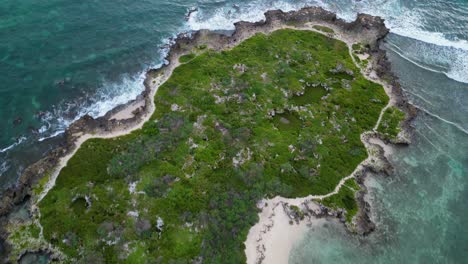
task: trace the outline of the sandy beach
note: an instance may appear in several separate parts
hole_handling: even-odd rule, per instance
[[[327,220],[316,218],[311,216],[297,223],[290,218],[284,210],[283,206],[287,205],[287,199],[277,197],[270,200],[263,200],[258,203],[258,207],[263,211],[260,214],[260,222],[250,229],[246,243],[247,264],[260,263],[288,263],[289,254],[295,243],[299,241],[306,233],[309,228],[320,225]],[[316,203],[310,202],[308,206],[318,206]],[[303,206],[301,203],[296,205]]]

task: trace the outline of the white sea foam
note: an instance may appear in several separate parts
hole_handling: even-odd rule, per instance
[[[441,64],[445,64],[445,70],[441,71],[448,77],[457,81],[468,83],[468,40],[458,39],[451,39],[441,32],[437,32],[428,30],[428,23],[425,17],[426,15],[424,10],[402,6],[400,1],[392,0],[388,1],[378,0],[349,3],[352,7],[345,10],[339,8],[335,5],[328,4],[325,7],[334,11],[340,16],[347,20],[354,20],[357,13],[366,13],[383,17],[386,21],[386,25],[394,34],[415,40],[412,43],[411,52],[405,48],[401,54],[408,58],[413,62],[423,62],[416,65],[440,71],[437,67]],[[468,10],[465,10],[466,14],[468,17]],[[447,31],[452,30],[447,27]]]
[[[2,174],[5,173],[10,167],[10,166],[7,161],[2,161],[0,165],[0,176],[4,175]]]
[[[59,130],[57,131],[56,131],[49,136],[42,137],[37,140],[40,142],[41,142],[47,139],[55,137],[65,132],[65,130]]]
[[[87,114],[94,118],[101,117],[114,108],[137,98],[145,89],[144,82],[147,70],[146,69],[133,76],[123,76],[120,81],[114,82],[104,81],[102,86],[95,94],[89,95],[85,98],[78,99],[77,102],[66,102],[58,105],[62,107],[56,107],[51,111],[44,114],[42,119],[45,124],[38,131],[41,136],[37,141],[43,141],[61,134],[74,122],[83,116]],[[163,58],[168,54],[168,49],[161,49],[160,57],[159,61],[164,61],[161,63],[151,65],[147,68],[159,68],[166,63]],[[166,39],[163,44],[169,44],[171,39]],[[69,113],[74,111],[78,112],[70,117]],[[85,100],[89,101],[85,104],[79,102]]]
[[[148,67],[134,76],[126,75],[122,76],[120,81],[113,82],[107,81],[103,81],[102,87],[97,90],[95,94],[89,94],[82,98],[75,99],[75,101],[61,102],[50,111],[46,112],[41,115],[41,120],[43,124],[37,131],[39,138],[29,138],[41,142],[47,139],[52,138],[61,134],[74,122],[83,116],[87,114],[95,118],[103,116],[108,112],[119,105],[124,104],[134,99],[144,91],[144,82],[146,75],[147,69],[156,69],[168,63],[165,59],[169,51],[169,47],[176,35],[175,32],[172,37],[164,40],[162,47],[166,47],[160,49],[158,62],[147,66]],[[25,141],[27,137],[21,137],[14,143],[7,147],[0,149],[0,153],[7,152]]]
[[[286,1],[253,0],[247,3],[236,5],[228,4],[214,9],[200,8],[190,14],[186,26],[183,30],[197,30],[201,29],[222,30],[234,30],[234,23],[241,20],[253,22],[263,20],[266,10],[279,9],[286,11],[297,10],[306,6],[319,6],[335,12],[344,19],[349,21],[355,19],[357,13],[367,13],[384,17],[387,25],[393,33],[425,42],[435,44],[431,50],[424,46],[424,52],[416,50],[412,53],[419,55],[427,54],[421,61],[407,53],[401,54],[414,62],[425,61],[418,64],[437,71],[445,73],[448,77],[462,82],[468,82],[468,41],[464,40],[456,41],[448,40],[442,33],[426,31],[422,29],[424,22],[420,13],[416,10],[411,10],[401,6],[400,2],[395,0],[372,0],[355,1],[347,0],[333,1],[327,0]],[[66,115],[72,109],[77,107],[76,103],[63,104],[65,107],[54,109],[45,120],[48,124],[40,131],[43,137],[49,137],[65,129],[73,122],[82,116],[88,114],[95,118],[103,115],[118,105],[123,104],[135,98],[144,90],[143,81],[145,77],[145,70],[135,76],[124,76],[120,82],[106,82],[96,94],[91,96],[94,100],[78,109],[78,114],[71,118]],[[431,67],[431,64],[437,66],[437,60],[427,60],[438,56],[449,59],[443,70],[438,67]],[[167,54],[167,50],[162,50],[161,59]],[[166,40],[166,45],[171,40]]]
[[[94,94],[87,95],[88,98],[83,98],[78,101],[88,100],[88,102],[80,107],[81,102],[69,102],[61,104],[61,107],[57,107],[53,110],[45,115],[43,119],[48,125],[44,125],[39,132],[42,134],[47,131],[51,134],[53,134],[66,128],[72,123],[81,117],[87,114],[95,118],[105,115],[109,111],[119,105],[124,104],[131,100],[135,99],[144,89],[144,83],[145,73],[144,71],[135,76],[125,76],[118,82],[104,82],[101,88]],[[69,113],[76,109],[78,110],[77,114],[70,116]]]
[[[460,82],[468,83],[468,52],[448,47],[441,47],[430,44],[413,41],[411,47],[400,48],[389,40],[388,44],[389,44],[388,48],[406,60],[416,65],[429,71],[445,74],[447,77]],[[433,55],[437,53],[437,56]]]
[[[420,10],[415,9],[411,10],[407,8],[399,6],[399,1],[387,1],[382,4],[375,0],[373,4],[363,2],[358,5],[363,8],[359,8],[359,12],[363,12],[381,16],[385,18],[387,26],[390,28],[391,32],[398,35],[416,40],[412,44],[411,52],[404,48],[404,55],[414,61],[422,61],[431,68],[436,69],[442,64],[447,65],[443,73],[450,78],[460,82],[468,83],[468,40],[457,40],[449,39],[444,33],[429,31],[426,29],[425,14]]]
[[[25,141],[27,138],[23,136],[21,137],[14,143],[9,146],[6,147],[2,149],[0,149],[0,153],[3,153],[11,149]]]
[[[228,5],[212,10],[207,10],[200,8],[196,11],[192,13],[187,22],[187,26],[191,30],[207,29],[214,30],[233,30],[235,22],[242,21],[257,22],[255,21],[265,20],[264,13],[269,10],[280,9],[284,11],[290,11],[299,9],[306,6],[319,5],[317,6],[323,5],[322,1],[312,0],[288,2],[289,1],[275,1],[257,0],[241,5]]]
[[[234,30],[234,23],[241,20],[253,22],[263,20],[265,11],[273,9],[280,9],[284,11],[296,10],[306,6],[320,6],[326,9],[337,13],[339,17],[349,21],[355,20],[357,13],[366,13],[383,17],[392,33],[416,40],[416,49],[418,41],[422,43],[421,50],[417,51],[411,56],[406,53],[401,53],[414,62],[425,61],[417,65],[429,64],[424,66],[434,70],[431,66],[432,61],[437,70],[437,63],[448,61],[445,69],[441,72],[450,78],[460,82],[468,83],[468,41],[450,39],[443,33],[430,31],[426,29],[425,15],[422,10],[402,6],[401,2],[396,0],[365,0],[361,1],[343,0],[314,0],[297,2],[257,0],[238,6],[227,5],[213,10],[207,10],[200,8],[189,17],[186,27],[191,30],[207,29],[216,30]],[[424,59],[419,60],[415,57],[424,53]],[[432,44],[430,49],[426,44]]]

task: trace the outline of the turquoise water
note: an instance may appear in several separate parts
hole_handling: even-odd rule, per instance
[[[389,52],[393,70],[399,78],[403,88],[411,102],[422,111],[414,122],[415,132],[412,146],[397,149],[390,159],[395,169],[395,174],[387,178],[377,175],[368,181],[373,218],[377,225],[377,230],[365,239],[348,234],[341,224],[332,222],[306,233],[301,241],[297,242],[290,255],[290,263],[466,263],[468,248],[468,238],[466,202],[468,198],[468,115],[468,83],[467,51],[468,27],[468,1],[429,1],[425,2],[420,4],[411,2],[412,8],[394,8],[405,14],[414,14],[416,10],[424,15],[417,19],[405,17],[396,23],[417,29],[401,33],[402,28],[395,29],[387,38],[384,46]],[[425,36],[421,36],[420,31],[428,31]],[[391,5],[387,4],[383,9]]]
[[[307,5],[318,5],[338,13],[340,17],[351,21],[359,11],[384,17],[392,33],[386,40],[393,67],[411,101],[423,111],[415,122],[415,139],[410,147],[398,149],[392,159],[396,173],[390,178],[376,178],[371,183],[374,214],[379,229],[369,237],[361,239],[348,235],[341,225],[331,224],[310,232],[296,246],[291,257],[291,263],[327,263],[331,262],[374,263],[419,263],[423,262],[456,263],[463,262],[468,248],[468,234],[463,225],[468,219],[464,203],[468,198],[467,184],[468,156],[468,22],[468,0],[304,0],[243,0],[239,1],[191,0],[166,1],[158,0],[132,1],[128,0],[48,1],[22,1],[2,0],[0,4],[0,140],[0,190],[14,183],[25,167],[44,155],[59,143],[64,129],[74,120],[87,113],[95,117],[102,115],[115,106],[135,98],[143,89],[142,81],[145,70],[162,64],[165,52],[164,45],[179,32],[206,28],[216,30],[233,30],[233,22],[240,20],[257,21],[263,19],[263,12],[270,9],[294,10]],[[190,7],[198,7],[198,12],[193,13],[186,21],[185,14]]]
[[[390,159],[395,168],[395,174],[388,178],[376,176],[369,181],[374,218],[377,223],[377,230],[365,239],[347,234],[341,224],[331,223],[325,227],[316,229],[307,233],[302,241],[298,242],[290,256],[290,263],[466,263],[466,255],[468,251],[468,231],[465,227],[468,220],[468,213],[466,208],[468,177],[468,133],[447,121],[460,119],[464,124],[468,124],[468,115],[459,112],[464,107],[462,99],[468,97],[468,85],[454,82],[442,75],[428,72],[411,64],[390,52],[394,68],[413,103],[419,106],[423,105],[428,113],[419,115],[414,123],[415,129],[414,141],[411,146],[397,149]],[[445,89],[440,89],[441,84]]]
[[[135,98],[144,88],[142,82],[144,70],[161,62],[162,53],[160,48],[168,38],[180,30],[184,22],[184,14],[189,6],[189,1],[171,4],[159,3],[152,1],[111,1],[107,0],[93,1],[66,1],[62,0],[44,1],[19,1],[5,0],[0,2],[0,75],[0,121],[0,185],[4,186],[12,182],[25,166],[44,154],[53,142],[37,148],[39,141],[61,132],[74,120],[87,113],[93,116],[101,116],[114,107]],[[16,125],[12,124],[19,118],[23,121]],[[19,147],[14,145],[20,141]]]

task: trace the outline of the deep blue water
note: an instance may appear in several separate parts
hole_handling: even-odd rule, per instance
[[[318,5],[338,13],[340,17],[351,21],[359,11],[384,17],[392,33],[385,41],[394,67],[410,100],[423,111],[415,122],[415,140],[410,147],[397,150],[392,160],[397,172],[393,177],[386,179],[377,178],[372,181],[372,194],[378,230],[366,240],[360,240],[345,233],[340,225],[330,225],[307,234],[296,246],[291,257],[291,263],[366,262],[400,262],[407,263],[428,262],[451,263],[463,262],[468,248],[468,235],[463,225],[468,219],[464,204],[468,197],[465,187],[468,183],[468,59],[468,0],[282,0],[243,0],[239,1],[189,0],[166,1],[158,0],[132,1],[128,0],[44,1],[24,0],[20,1],[2,0],[0,7],[0,190],[13,183],[25,167],[41,157],[57,143],[63,130],[74,120],[87,113],[95,117],[102,115],[115,106],[132,99],[143,90],[142,77],[147,68],[160,66],[164,52],[163,45],[177,33],[201,28],[216,29],[232,29],[234,21],[243,20],[255,21],[263,19],[263,12],[269,9],[293,10],[308,5]],[[200,8],[187,21],[184,16],[190,7]]]

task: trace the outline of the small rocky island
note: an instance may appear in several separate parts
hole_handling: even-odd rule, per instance
[[[34,253],[62,263],[246,263],[248,251],[258,252],[258,248],[249,249],[250,244],[245,242],[252,227],[259,224],[260,201],[267,204],[269,199],[286,199],[280,203],[293,225],[309,217],[336,217],[346,224],[351,232],[366,234],[374,228],[368,217],[368,207],[362,197],[365,189],[361,182],[366,170],[385,171],[389,169],[381,148],[372,143],[372,139],[405,144],[404,121],[411,116],[379,43],[388,32],[381,18],[360,14],[355,22],[347,23],[321,8],[306,8],[295,12],[268,11],[265,21],[256,23],[239,22],[231,36],[205,31],[199,31],[176,39],[167,58],[169,63],[160,69],[149,71],[145,82],[147,89],[138,99],[97,120],[86,116],[71,126],[63,147],[30,168],[22,178],[18,187],[5,195],[1,209],[3,234],[8,261],[15,262]],[[265,251],[261,251],[248,262],[263,262]],[[287,198],[304,197],[288,204]]]

